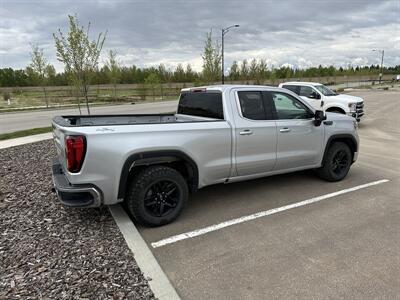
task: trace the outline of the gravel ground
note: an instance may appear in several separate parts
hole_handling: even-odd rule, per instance
[[[26,299],[37,298],[86,298],[91,299],[118,298],[155,299],[146,280],[143,276],[107,208],[82,210],[63,207],[58,201],[55,194],[51,192],[52,186],[50,160],[56,154],[51,140],[38,143],[0,150],[0,298],[22,298]]]

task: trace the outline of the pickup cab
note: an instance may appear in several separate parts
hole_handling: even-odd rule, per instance
[[[57,116],[52,121],[54,140],[58,155],[53,161],[53,182],[59,198],[66,205],[80,207],[107,205],[123,202],[137,222],[149,226],[156,226],[169,223],[176,219],[186,205],[190,193],[209,185],[221,183],[228,183],[313,168],[322,179],[336,181],[343,179],[357,158],[359,141],[357,131],[357,123],[353,117],[317,110],[293,92],[280,88],[260,86],[221,85],[182,89],[176,114]]]
[[[286,82],[280,84],[279,87],[288,89],[295,93],[310,104],[316,109],[324,110],[328,112],[332,112],[344,114],[354,117],[359,123],[364,115],[364,102],[362,98],[350,95],[342,94],[338,94],[327,87],[319,83],[309,82]]]

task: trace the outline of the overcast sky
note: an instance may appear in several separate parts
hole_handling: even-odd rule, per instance
[[[240,28],[234,28],[225,37],[225,54],[227,67],[235,60],[240,61],[244,59],[265,58],[269,65],[279,66],[287,64],[302,68],[321,64],[338,66],[376,64],[380,63],[380,55],[371,49],[385,49],[385,65],[400,65],[400,0],[257,0],[189,0],[185,1],[160,0],[156,1],[100,0],[41,0],[0,0],[0,67],[26,68],[30,61],[30,43],[36,44],[43,49],[49,61],[55,65],[57,70],[62,71],[62,66],[56,60],[54,42],[51,34],[59,28],[63,31],[67,32],[67,14],[77,14],[82,25],[92,22],[92,38],[97,32],[109,30],[104,50],[113,49],[117,51],[120,61],[125,65],[150,66],[162,63],[169,67],[173,67],[180,63],[190,63],[197,70],[201,70],[202,61],[201,57],[206,32],[212,30],[215,38],[220,40],[221,28],[234,24],[240,24]]]

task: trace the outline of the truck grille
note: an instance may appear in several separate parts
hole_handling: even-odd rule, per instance
[[[359,120],[364,114],[364,103],[362,102],[357,102],[356,109],[356,119]]]

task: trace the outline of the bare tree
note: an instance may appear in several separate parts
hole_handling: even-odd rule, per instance
[[[65,68],[65,71],[71,75],[71,83],[81,90],[84,96],[88,114],[90,114],[88,95],[91,75],[97,70],[100,54],[106,37],[106,33],[99,33],[99,34],[96,40],[90,40],[89,36],[90,26],[90,21],[86,30],[82,25],[81,27],[76,16],[69,15],[69,31],[66,37],[59,28],[58,34],[53,33],[53,35],[57,52],[57,59],[63,63]]]
[[[40,48],[36,45],[32,44],[31,47],[32,47],[31,58],[31,63],[28,68],[28,73],[31,73],[36,79],[43,90],[45,98],[46,108],[50,107],[49,106],[46,88],[46,77],[47,69],[50,65],[48,64],[43,52],[43,49]]]

